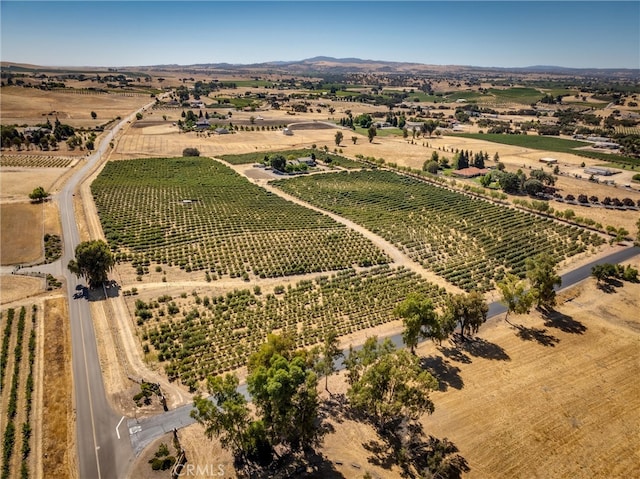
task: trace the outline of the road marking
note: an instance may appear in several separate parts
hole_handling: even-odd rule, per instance
[[[116,427],[116,431],[118,439],[120,439],[119,428],[121,424],[125,418],[123,415],[117,426]]]

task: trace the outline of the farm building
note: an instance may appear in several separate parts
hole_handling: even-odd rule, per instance
[[[196,123],[195,125],[196,129],[205,130],[203,129],[208,129],[210,126],[210,124],[208,120],[206,119],[199,119]]]
[[[486,175],[490,170],[485,168],[483,169],[474,167],[462,168],[464,169],[456,170],[452,171],[452,175],[464,178],[472,178]]]
[[[621,146],[616,143],[612,142],[596,142],[593,146],[594,148],[611,149],[619,149],[620,147]]]
[[[222,127],[215,129],[215,132],[220,135],[224,134],[228,134],[230,132],[225,128]]]
[[[544,158],[540,158],[539,162],[543,163],[547,165],[557,164],[558,162],[558,160],[554,158],[546,157]]]
[[[584,172],[590,175],[610,176],[621,172],[607,168],[599,167],[590,167],[584,169]]]

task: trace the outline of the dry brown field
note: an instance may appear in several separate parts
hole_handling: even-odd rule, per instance
[[[44,291],[44,280],[40,278],[17,275],[0,275],[0,304],[4,305],[10,303],[24,299],[38,294]]]
[[[44,362],[47,366],[44,372],[43,390],[45,391],[43,404],[42,451],[42,466],[46,478],[65,479],[77,477],[77,472],[75,441],[75,423],[72,399],[73,391],[71,369],[71,346],[70,331],[68,327],[68,311],[65,297],[59,297],[46,300],[44,304]]]
[[[0,223],[1,229],[0,264],[5,265],[34,262],[43,257],[43,253],[44,208],[42,204],[20,203],[0,204]]]
[[[53,91],[46,91],[33,88],[9,87],[2,87],[2,124],[33,125],[39,123],[46,123],[48,118],[53,125],[56,117],[63,123],[76,127],[84,127],[89,128],[98,126],[134,110],[149,102],[149,96],[140,94],[88,93]],[[95,120],[90,116],[92,111],[96,112],[97,116]]]

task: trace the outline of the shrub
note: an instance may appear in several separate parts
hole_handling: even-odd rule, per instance
[[[195,157],[200,156],[200,152],[197,148],[189,147],[184,149],[182,153],[183,157]]]

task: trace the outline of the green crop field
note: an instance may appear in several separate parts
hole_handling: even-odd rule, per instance
[[[592,145],[591,143],[575,140],[566,139],[552,136],[528,135],[490,134],[461,133],[450,136],[458,136],[509,145],[546,151],[569,153],[584,157],[597,159],[613,163],[640,166],[640,159],[621,155],[597,151],[583,150],[577,150],[576,148]]]
[[[170,380],[179,379],[182,383],[192,387],[205,377],[236,369],[246,364],[247,357],[259,348],[269,333],[290,334],[299,348],[320,343],[329,329],[333,329],[341,336],[398,319],[392,311],[410,292],[420,292],[431,298],[435,307],[442,307],[446,298],[445,290],[427,282],[410,270],[383,265],[357,272],[352,269],[299,282],[287,288],[283,286],[265,294],[260,291],[236,290],[223,296],[174,298],[163,296],[149,302],[136,301],[137,322],[145,351],[163,364]]]
[[[530,135],[513,135],[491,134],[461,133],[452,135],[503,144],[541,150],[576,154],[575,148],[588,146],[592,143],[550,136]]]
[[[525,259],[545,251],[558,260],[584,251],[588,246],[603,244],[603,239],[582,229],[471,197],[388,171],[375,170],[333,173],[275,181],[274,185],[315,205],[355,221],[398,246],[412,259],[463,289],[488,291],[508,272],[523,276],[525,272]]]
[[[193,270],[248,279],[250,274],[261,277],[274,277],[313,272],[341,270],[355,265],[368,266],[388,262],[388,257],[367,239],[324,215],[284,200],[255,185],[219,162],[206,158],[157,158],[109,162],[91,186],[104,232],[119,261],[130,261],[140,274],[148,272],[151,262]]]

